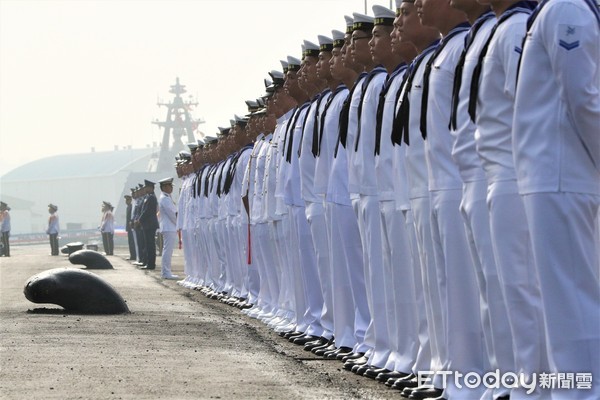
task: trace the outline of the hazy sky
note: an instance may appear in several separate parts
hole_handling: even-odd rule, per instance
[[[161,140],[162,131],[150,121],[166,118],[166,108],[156,106],[157,98],[168,102],[172,97],[168,90],[178,76],[188,91],[199,103],[192,115],[207,121],[199,127],[202,132],[215,135],[218,126],[227,125],[234,114],[244,114],[247,110],[243,100],[256,98],[264,93],[263,79],[271,69],[282,70],[279,61],[289,55],[300,57],[302,39],[317,42],[317,34],[331,35],[331,29],[345,30],[344,15],[365,10],[365,0],[198,0],[178,1],[106,0],[102,1],[0,0],[0,176],[19,165],[50,155],[87,152],[93,147],[98,151],[113,150],[115,145],[139,148]],[[373,4],[390,5],[390,0],[368,0],[368,14]]]

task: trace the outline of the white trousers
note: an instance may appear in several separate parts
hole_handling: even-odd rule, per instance
[[[205,286],[210,288],[214,288],[215,286],[214,278],[212,272],[213,270],[212,265],[217,262],[213,244],[211,228],[211,219],[206,218],[201,221],[202,231],[202,239],[204,250],[203,254],[204,256],[204,278]]]
[[[268,312],[276,312],[278,308],[279,285],[276,262],[274,247],[274,243],[269,224],[265,222],[255,224],[256,232],[260,232],[260,238],[256,243],[256,248],[260,251],[262,268],[258,270],[262,272],[260,277],[261,287],[261,296],[268,306]]]
[[[378,196],[360,195],[358,201],[357,217],[363,251],[363,260],[367,300],[371,316],[371,320],[365,336],[365,342],[372,347],[373,351],[368,361],[369,365],[383,368],[391,352],[386,305],[385,282],[386,278],[382,251],[381,220]]]
[[[320,285],[323,304],[320,319],[320,323],[323,330],[322,337],[331,339],[333,335],[333,304],[331,274],[331,270],[329,256],[329,239],[327,233],[327,227],[324,207],[322,203],[306,202],[306,216],[309,227],[316,256],[316,267]]]
[[[323,305],[322,291],[318,274],[317,269],[316,253],[313,244],[309,225],[307,221],[305,207],[299,206],[291,206],[291,215],[294,220],[297,233],[298,246],[296,249],[299,258],[301,278],[304,292],[305,302],[304,320],[308,327],[305,332],[308,335],[317,336],[321,336],[324,331],[321,325],[320,321]]]
[[[417,330],[418,328],[413,269],[413,263],[410,244],[403,215],[401,210],[396,210],[396,201],[379,201],[382,232],[382,249],[384,265],[384,286],[387,316],[389,344],[391,352],[384,367],[390,370],[403,371],[409,371],[415,362],[419,346]]]
[[[334,334],[336,347],[347,347],[362,352],[369,350],[364,344],[365,332],[370,321],[370,314],[367,303],[365,285],[362,249],[356,216],[351,206],[327,202],[325,205],[330,246],[330,254],[333,310],[334,316]]]
[[[234,279],[233,281],[234,274],[233,270],[234,266],[234,262],[232,258],[232,254],[234,250],[235,245],[231,239],[230,234],[229,220],[226,216],[225,218],[221,220],[222,224],[222,240],[225,258],[226,261],[224,266],[225,272],[225,279],[224,290],[231,296],[237,296],[234,286]]]
[[[475,272],[467,241],[465,229],[459,207],[462,196],[461,190],[443,190],[441,191],[430,191],[431,205],[431,227],[438,274],[438,281],[443,306],[447,355],[444,365],[444,370],[475,372],[483,375],[484,371],[483,359],[485,351],[480,315],[479,291]],[[464,399],[469,400],[482,397],[485,386],[470,389],[464,386],[460,389],[451,379],[446,388],[445,393],[450,399]]]
[[[163,277],[168,277],[172,275],[171,268],[171,261],[174,248],[177,241],[177,232],[162,232],[163,242],[163,247],[161,259],[161,272]]]
[[[293,273],[291,266],[288,248],[290,234],[289,229],[289,220],[286,213],[281,219],[269,222],[271,232],[274,242],[276,250],[276,259],[279,284],[279,292],[277,298],[277,304],[283,318],[290,320],[295,318],[293,288]]]
[[[243,290],[242,270],[243,268],[243,259],[240,254],[239,233],[238,234],[239,228],[236,223],[236,216],[231,215],[227,217],[227,235],[228,245],[227,247],[229,256],[228,258],[228,262],[230,266],[229,270],[231,275],[230,277],[232,286],[232,295],[240,298]]]
[[[413,284],[414,292],[413,290],[416,322],[416,352],[414,362],[408,369],[402,369],[402,365],[397,365],[395,370],[406,373],[429,370],[431,369],[432,359],[428,321],[430,298],[425,301],[426,295],[429,291],[428,283],[426,277],[426,271],[422,271],[421,260],[416,234],[415,224],[412,210],[401,210],[401,211],[411,254]],[[402,343],[402,339],[399,339],[399,343]]]
[[[545,335],[541,334],[544,330],[544,317],[538,275],[534,267],[530,232],[528,228],[523,201],[519,195],[516,181],[493,182],[489,187],[487,199],[490,219],[490,225],[495,257],[507,307],[512,336],[515,372],[524,374],[529,378],[535,372],[547,371],[548,367],[546,352]],[[511,398],[528,398],[522,389],[514,389],[511,394]],[[536,392],[534,398],[544,398],[543,394]],[[533,336],[531,332],[541,332]]]
[[[481,308],[480,313],[487,353],[487,360],[484,366],[486,370],[514,371],[514,364],[512,339],[505,298],[502,289],[495,260],[490,229],[489,214],[486,202],[488,184],[486,180],[467,182],[463,184],[463,194],[460,208],[464,222],[469,246],[479,287],[480,304]],[[509,388],[501,388],[493,391],[488,391],[491,399],[509,394]]]
[[[220,275],[221,276],[220,281],[222,282],[221,291],[231,294],[233,287],[231,279],[231,267],[229,251],[230,245],[227,234],[227,223],[226,219],[219,218],[216,223],[217,229],[217,238],[220,249],[222,259]]]
[[[184,258],[184,272],[186,276],[191,277],[193,273],[194,260],[195,250],[195,244],[193,240],[193,232],[187,229],[183,229],[180,231],[181,237],[183,254]],[[163,246],[163,259],[164,257],[164,244]]]
[[[307,304],[306,293],[304,287],[304,280],[302,275],[299,246],[298,231],[297,224],[298,220],[294,213],[293,207],[288,205],[289,229],[289,234],[288,251],[293,280],[293,285],[292,290],[294,298],[294,303],[295,307],[294,312],[296,316],[296,330],[302,332],[306,332],[309,326],[310,320],[306,317]],[[302,215],[304,221],[306,216]]]
[[[431,209],[429,197],[410,199],[412,213],[414,220],[414,228],[421,274],[423,293],[422,297],[417,296],[417,300],[421,310],[425,310],[428,333],[427,337],[422,331],[421,324],[419,338],[421,349],[413,370],[415,374],[424,370],[439,371],[442,367],[442,360],[445,356],[445,337],[443,319],[443,312],[439,285],[437,279],[437,268],[434,253],[434,247],[431,229]],[[431,359],[426,363],[427,352],[430,352]],[[441,381],[433,381],[437,387],[441,387]]]
[[[255,243],[256,239],[253,232],[253,226],[244,221],[241,225],[241,233],[242,239],[245,244],[244,249],[244,257],[246,258],[247,266],[247,273],[245,282],[245,286],[248,293],[248,301],[253,304],[258,305],[260,285],[260,277],[257,265],[258,263],[255,254]]]
[[[574,389],[568,390],[552,390],[552,399],[600,399],[600,300],[599,261],[598,213],[600,206],[600,197],[591,195],[570,193],[536,193],[523,196],[527,220],[531,234],[535,266],[539,274],[543,305],[544,305],[548,353],[552,372],[590,373],[593,378],[591,390]]]
[[[198,283],[207,287],[211,285],[209,274],[209,267],[211,259],[210,247],[208,243],[208,219],[200,219],[200,221],[197,233],[198,251],[198,262],[196,268],[197,274],[199,278],[199,282]]]
[[[213,269],[213,280],[216,284],[215,290],[220,292],[226,290],[225,283],[225,267],[226,263],[224,243],[223,241],[224,221],[214,217],[211,226],[212,228],[211,235],[214,253],[216,257],[217,262],[212,265]]]
[[[141,261],[140,247],[139,248],[137,234],[134,228],[131,232],[133,235],[135,248],[136,250],[136,261],[139,262]]]

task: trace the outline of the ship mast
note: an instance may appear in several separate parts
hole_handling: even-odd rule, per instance
[[[175,155],[180,151],[187,148],[181,140],[185,136],[188,143],[196,141],[194,133],[200,123],[205,122],[200,119],[194,119],[189,112],[199,103],[191,98],[186,101],[180,96],[186,92],[185,85],[181,85],[177,76],[175,85],[171,85],[170,93],[176,95],[171,102],[165,103],[158,100],[157,105],[167,107],[167,115],[165,121],[153,121],[152,123],[163,128],[163,133],[157,171],[167,171],[172,169],[173,160]],[[171,145],[171,135],[174,139]]]

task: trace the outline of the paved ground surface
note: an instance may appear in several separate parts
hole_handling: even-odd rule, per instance
[[[24,282],[30,277],[44,270],[60,267],[79,267],[70,264],[66,256],[52,257],[48,255],[49,245],[12,247],[12,258],[0,258],[0,399],[375,399],[398,399],[400,394],[372,380],[344,371],[340,361],[326,361],[281,338],[260,322],[241,314],[239,310],[160,278],[160,271],[140,271],[124,260],[124,253],[109,258],[115,269],[92,271],[111,283],[126,300],[131,314],[112,316],[71,315],[63,312],[49,313],[31,313],[34,309],[59,307],[31,303],[23,295]],[[182,274],[183,264],[182,254],[178,251],[174,258],[174,273]]]

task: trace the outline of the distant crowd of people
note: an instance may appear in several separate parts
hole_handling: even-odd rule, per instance
[[[155,193],[155,182],[145,180],[143,184],[131,189],[131,194],[125,195],[126,209],[126,230],[128,235],[129,257],[133,264],[144,270],[154,270],[156,266],[157,244],[156,245],[157,231],[159,235],[159,247],[158,251],[161,256],[161,276],[165,279],[178,279],[179,277],[171,272],[171,257],[177,241],[176,218],[176,207],[171,195],[173,188],[173,178],[166,178],[159,181],[159,185],[161,190],[160,199],[157,200]]]

